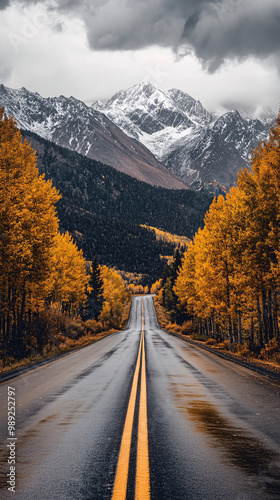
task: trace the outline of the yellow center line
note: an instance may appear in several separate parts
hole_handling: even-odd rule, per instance
[[[116,474],[113,493],[112,500],[125,500],[126,496],[128,477],[129,464],[132,432],[135,408],[137,390],[140,364],[140,360],[143,341],[143,326],[142,328],[141,337],[138,354],[133,380],[130,398],[123,433]],[[142,326],[143,324],[143,307],[142,309]]]
[[[136,401],[137,390],[140,367],[140,362],[141,356],[141,382],[139,412],[138,434],[137,451],[136,478],[135,491],[135,500],[150,500],[150,482],[149,465],[148,442],[147,411],[146,371],[145,358],[144,321],[144,307],[142,298],[142,326],[140,342],[137,360],[133,380],[123,433],[116,474],[113,493],[112,500],[126,500],[128,478],[130,454],[133,425]]]
[[[138,437],[137,450],[136,480],[135,491],[135,500],[150,500],[150,484],[149,463],[148,440],[147,404],[146,377],[145,354],[144,325],[144,321],[143,298],[142,301],[142,355],[141,378],[141,387],[139,409]]]

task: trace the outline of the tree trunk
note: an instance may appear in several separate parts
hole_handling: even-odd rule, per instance
[[[251,322],[250,337],[250,344],[252,348],[254,345],[254,318],[252,314],[251,318]]]
[[[238,340],[240,344],[243,344],[243,340],[242,323],[242,317],[240,313],[238,315]]]
[[[274,334],[276,338],[279,338],[279,334],[278,317],[278,293],[276,290],[273,295],[273,314],[274,330]]]
[[[263,328],[262,317],[260,303],[259,297],[257,297],[257,311],[258,315],[259,331],[258,340],[261,347],[264,347],[263,336]]]
[[[268,340],[273,339],[274,335],[275,337],[274,328],[273,318],[272,307],[272,292],[270,289],[268,292],[267,304],[268,318]]]

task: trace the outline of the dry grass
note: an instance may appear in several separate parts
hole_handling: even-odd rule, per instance
[[[167,315],[167,312],[160,303],[158,297],[156,296],[153,297],[158,320],[160,325],[163,329],[167,329],[167,327],[169,323],[169,319]]]
[[[131,303],[131,299],[124,304],[121,324],[119,330],[114,329],[110,329],[103,324],[94,320],[89,320],[83,323],[80,319],[73,320],[69,320],[69,328],[67,331],[67,336],[60,335],[57,345],[45,346],[41,354],[35,353],[26,358],[19,360],[17,360],[11,357],[7,359],[3,367],[3,363],[0,359],[0,375],[8,374],[9,373],[55,357],[73,350],[81,348],[91,344],[124,328],[128,320]],[[83,334],[80,333],[80,328],[83,328]]]

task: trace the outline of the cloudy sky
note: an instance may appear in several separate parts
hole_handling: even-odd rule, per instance
[[[23,86],[44,96],[72,95],[89,103],[97,99],[106,100],[119,90],[143,81],[149,81],[160,89],[178,88],[201,100],[202,104],[211,111],[224,107],[232,108],[241,105],[253,106],[259,110],[267,106],[278,110],[280,103],[280,0],[77,0],[52,0],[48,1],[26,0],[0,0],[0,82],[9,87],[18,88]]]

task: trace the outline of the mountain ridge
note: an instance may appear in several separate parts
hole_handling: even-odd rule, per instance
[[[169,168],[175,175],[192,188],[199,189],[209,186],[214,183],[223,186],[227,189],[236,182],[238,170],[249,165],[251,150],[268,137],[270,124],[256,119],[242,117],[239,112],[235,110],[226,112],[221,116],[215,117],[204,108],[200,102],[181,90],[171,89],[165,92],[159,90],[147,83],[142,83],[117,93],[105,104],[98,104],[100,110],[129,135],[132,135],[149,148],[159,161]],[[149,129],[145,126],[149,121]]]
[[[36,133],[60,146],[68,148],[88,157],[112,166],[116,169],[150,184],[173,189],[186,189],[185,185],[172,174],[166,167],[162,165],[146,147],[126,134],[103,114],[95,110],[73,97],[67,98],[63,96],[52,98],[44,98],[37,93],[30,92],[23,88],[15,90],[2,86],[0,88],[0,105],[4,106],[6,113],[14,116],[20,128]]]
[[[99,101],[89,106],[73,97],[67,98],[63,96],[51,98],[44,98],[25,89],[13,90],[0,85],[0,104],[4,105],[8,113],[13,115],[23,129],[32,131],[53,142],[108,165],[149,184],[174,189],[185,189],[190,188],[216,194],[226,191],[236,183],[238,170],[250,164],[251,150],[268,137],[270,126],[268,119],[263,122],[257,119],[243,117],[237,110],[229,111],[218,117],[208,112],[199,101],[182,91],[174,88],[164,92],[158,89],[148,82],[143,82],[127,89],[119,91],[104,104]]]

